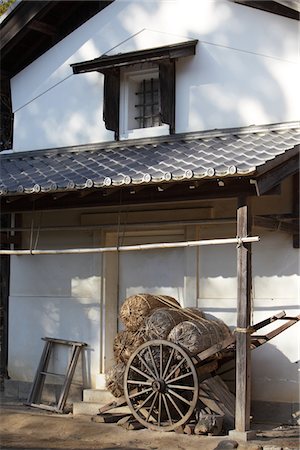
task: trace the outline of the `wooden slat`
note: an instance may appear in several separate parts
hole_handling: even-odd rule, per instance
[[[226,428],[229,429],[234,426],[235,408],[235,396],[230,392],[228,387],[221,379],[219,376],[214,376],[216,377],[209,378],[200,384],[199,389],[199,398],[202,403],[206,406],[213,412],[224,416],[224,423]]]
[[[108,411],[115,408],[126,405],[127,404],[126,400],[124,396],[123,396],[121,397],[120,397],[116,400],[112,402],[108,403],[99,409],[99,415]]]
[[[48,337],[43,337],[42,340],[51,342],[55,344],[58,344],[70,346],[77,345],[75,346],[83,347],[87,345],[86,343],[82,342],[67,340],[59,339]]]
[[[297,228],[297,224],[287,222],[269,217],[261,216],[255,216],[253,219],[253,225],[259,227],[264,228],[270,230],[282,231],[293,234],[296,233]]]
[[[234,344],[235,340],[235,336],[229,336],[229,337],[205,350],[197,355],[197,358],[202,361],[203,361],[218,352],[224,349],[233,344]]]
[[[104,413],[100,415],[93,416],[91,420],[94,422],[99,423],[116,423],[120,421],[120,420],[124,420],[130,417],[132,417],[127,414],[123,413]]]

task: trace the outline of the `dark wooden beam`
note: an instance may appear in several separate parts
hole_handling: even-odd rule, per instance
[[[283,164],[258,177],[257,179],[257,183],[260,195],[264,194],[272,189],[276,186],[280,184],[284,179],[299,172],[299,153],[298,153]]]
[[[284,1],[258,0],[232,0],[235,2],[247,6],[265,11],[285,17],[291,18],[292,19],[299,20],[299,14],[298,9],[295,9],[296,2],[292,0],[283,2]]]
[[[284,153],[270,160],[261,166],[258,167],[256,171],[256,176],[259,177],[286,163],[291,159],[299,154],[300,149],[300,145],[298,144],[288,150]]]
[[[1,247],[3,245],[17,244],[19,245],[21,243],[20,234],[19,234],[12,236],[11,237],[10,233],[1,232],[0,235],[0,243]]]
[[[51,1],[33,1],[29,2],[24,2],[19,4],[11,14],[6,21],[5,19],[1,27],[1,35],[0,46],[1,56],[3,57],[7,52],[11,48],[21,39],[21,32],[25,30],[26,26],[40,13],[46,9],[46,7],[51,6]],[[18,10],[22,10],[22,14],[18,14]]]
[[[253,226],[255,226],[263,228],[270,230],[274,230],[286,232],[294,235],[297,231],[297,227],[296,223],[284,221],[273,217],[261,216],[254,216],[253,219]]]
[[[239,433],[244,433],[250,430],[250,403],[251,381],[250,377],[251,373],[250,338],[249,330],[251,318],[251,285],[252,281],[251,258],[251,244],[240,243],[237,248],[237,317],[236,340],[236,402],[235,431]],[[237,214],[237,237],[242,238],[251,235],[251,220],[249,207],[247,197],[238,197]]]
[[[35,210],[85,208],[99,206],[112,206],[120,204],[120,194],[123,205],[129,205],[133,203],[133,197],[135,204],[159,203],[179,201],[202,200],[224,198],[236,198],[238,194],[243,194],[248,196],[255,195],[255,187],[249,183],[249,179],[233,179],[231,183],[228,182],[224,187],[219,187],[214,180],[207,181],[203,180],[203,187],[199,180],[199,186],[194,189],[190,189],[191,182],[179,183],[175,184],[169,189],[158,191],[157,185],[134,185],[118,187],[111,187],[106,189],[98,188],[91,190],[91,194],[82,198],[80,196],[80,191],[69,192],[67,195],[54,201],[53,196],[57,197],[59,193],[29,194],[24,194],[14,203],[9,203],[9,199],[14,197],[9,196],[0,198],[2,211],[5,212],[16,212],[32,210],[33,203],[30,199],[34,200],[34,206]],[[134,190],[136,192],[134,196],[129,192]]]
[[[37,31],[43,34],[44,34],[48,35],[52,37],[58,35],[58,29],[52,25],[46,23],[41,21],[35,20],[34,20],[29,24],[29,28],[35,31]]]

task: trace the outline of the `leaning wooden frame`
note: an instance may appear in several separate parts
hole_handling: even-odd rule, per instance
[[[126,366],[124,378],[124,395],[99,409],[100,415],[114,408],[127,404],[133,416],[144,426],[152,430],[165,431],[171,431],[183,426],[202,408],[199,404],[199,397],[200,385],[211,378],[212,373],[235,358],[235,333],[194,356],[190,355],[188,351],[177,344],[166,340],[150,340],[139,346],[131,356]],[[252,350],[264,344],[300,320],[300,315],[295,317],[287,317],[283,311],[244,330],[251,336],[251,346]],[[286,322],[272,331],[264,335],[254,335],[255,332],[277,320],[285,320]]]

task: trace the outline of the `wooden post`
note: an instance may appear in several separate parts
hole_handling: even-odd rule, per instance
[[[235,423],[235,430],[230,434],[245,440],[249,440],[250,420],[250,397],[251,383],[250,378],[251,370],[250,347],[250,335],[247,331],[251,320],[251,282],[252,278],[251,267],[251,243],[245,243],[239,242],[237,249],[237,317],[236,340],[236,400]],[[246,197],[239,197],[237,208],[237,238],[247,237],[250,233],[251,222],[250,213]]]
[[[293,236],[293,248],[295,248],[299,249],[300,247],[299,225],[299,224],[299,172],[293,176],[293,215],[296,221],[296,232]]]

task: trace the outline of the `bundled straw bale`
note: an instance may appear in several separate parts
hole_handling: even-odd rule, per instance
[[[218,322],[205,320],[207,319],[201,319],[181,322],[172,329],[168,336],[169,340],[178,344],[188,350],[190,354],[195,355],[203,351],[213,345],[219,342],[229,335],[229,333],[224,333],[223,329]]]
[[[145,320],[145,336],[147,340],[162,339],[166,339],[173,327],[187,318],[182,314],[181,310],[174,309],[170,308],[158,308],[151,313]]]
[[[145,318],[155,309],[162,307],[169,306],[171,307],[175,305],[180,308],[179,303],[173,298],[168,296],[147,294],[138,294],[129,297],[125,300],[120,310],[120,318],[122,322],[125,326],[127,330],[133,331],[137,331],[143,323]]]
[[[124,382],[124,377],[126,366],[123,362],[122,362],[115,364],[106,374],[106,386],[109,391],[116,397],[120,397],[124,394],[124,390],[123,386]]]
[[[200,308],[194,307],[186,307],[188,308],[183,308],[183,312],[187,314],[188,318],[189,319],[193,320],[197,320],[200,318],[206,318],[205,315]],[[186,318],[185,320],[187,320]]]
[[[126,330],[120,332],[115,336],[113,349],[114,351],[115,360],[118,362],[122,362],[127,363],[127,362],[132,354],[141,344],[145,342],[145,336],[143,330],[139,330],[135,332]]]
[[[218,325],[221,329],[224,336],[225,337],[229,336],[231,333],[231,332],[228,326],[221,320],[217,318],[213,315],[206,313],[205,312],[204,317],[205,319],[217,323]]]

